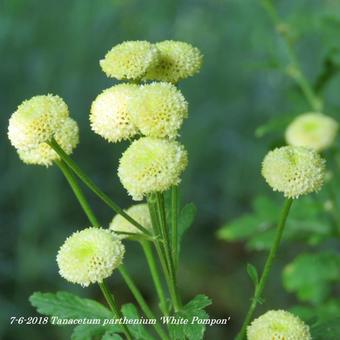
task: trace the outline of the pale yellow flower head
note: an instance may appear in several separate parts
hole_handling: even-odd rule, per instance
[[[304,146],[313,149],[317,151],[321,151],[331,146],[333,143],[336,137],[338,129],[338,123],[332,118],[321,113],[316,113],[312,112],[310,113],[306,113],[299,116],[294,119],[287,128],[285,135],[287,143],[294,146]]]
[[[138,133],[138,130],[131,120],[128,108],[129,101],[135,96],[138,89],[138,85],[128,84],[119,84],[103,91],[93,102],[91,108],[90,121],[92,130],[110,142],[118,142],[122,140],[130,139]]]
[[[172,41],[165,41],[155,44],[155,45],[160,52],[159,62],[152,67],[149,68],[144,79],[151,80],[163,81],[176,83],[180,80],[194,75],[200,70],[203,58],[201,53],[198,49],[187,43],[178,41]]]
[[[69,116],[68,108],[64,101],[58,96],[48,95],[35,96],[19,105],[16,111],[12,115],[9,121],[8,136],[11,143],[15,148],[23,150],[38,146],[41,143],[47,142],[51,140],[55,132],[58,130],[62,123]]]
[[[267,154],[262,163],[262,174],[266,181],[272,188],[274,191],[278,191],[283,193],[286,198],[297,198],[301,195],[319,191],[323,185],[325,174],[325,162],[316,151],[302,147],[284,146],[286,147],[277,148]]]
[[[57,256],[57,261],[59,268],[59,272],[61,276],[70,282],[79,284],[84,287],[88,286],[92,283],[99,283],[111,275],[114,270],[121,264],[124,255],[125,249],[120,240],[110,231],[99,228],[90,227],[81,231],[77,231],[67,238],[65,242],[61,247]]]
[[[150,215],[148,205],[144,203],[136,204],[124,211],[146,229],[152,231],[152,224]],[[110,225],[110,229],[115,232],[124,232],[128,233],[141,234],[142,232],[122,216],[117,214],[113,219]],[[128,237],[128,235],[121,234],[117,235],[122,239]]]
[[[280,310],[275,311],[273,310],[267,312],[258,318],[253,321],[247,329],[247,339],[250,340],[311,340],[312,338],[310,332],[309,326],[296,316],[286,311]]]
[[[18,149],[17,151],[21,160],[27,164],[31,164],[48,166],[52,165],[53,161],[61,159],[60,158],[57,153],[46,143],[41,143],[36,146],[31,148]],[[66,118],[61,125],[58,130],[54,133],[54,137],[56,141],[61,147],[66,154],[70,155],[79,142],[79,129],[77,124],[74,120],[70,118]]]
[[[127,41],[115,46],[108,52],[103,60],[100,60],[100,66],[107,76],[121,80],[128,79],[141,79],[144,75],[149,67],[157,63],[158,59],[159,53],[156,47],[147,41]]]
[[[155,192],[162,192],[170,188],[171,185],[177,185],[180,181],[180,176],[187,165],[187,153],[182,145],[175,141],[170,141],[162,139],[158,139],[145,137],[133,142],[123,154],[120,160],[118,171],[118,175],[122,184],[134,200],[141,200],[146,195]]]
[[[168,138],[173,139],[178,135],[178,131],[182,124],[184,118],[187,117],[188,111],[188,104],[180,91],[173,85],[169,83],[155,83],[157,82],[142,86],[131,99],[129,103],[129,109],[133,121],[143,135],[158,138]]]

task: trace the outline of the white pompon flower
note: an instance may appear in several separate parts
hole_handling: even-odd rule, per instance
[[[287,128],[285,135],[287,143],[294,146],[302,146],[313,149],[317,151],[321,151],[331,146],[333,143],[336,137],[338,129],[338,122],[332,118],[321,113],[309,112],[311,113],[306,113],[299,116],[294,119]]]
[[[284,146],[286,147],[277,148],[267,154],[264,159],[262,165],[262,174],[268,184],[272,187],[274,191],[278,191],[283,193],[286,198],[297,198],[301,195],[319,191],[324,183],[325,173],[325,162],[316,151],[302,147]]]
[[[170,141],[162,139],[158,139],[145,137],[133,142],[123,154],[120,160],[118,171],[118,175],[122,184],[134,200],[140,200],[146,195],[155,192],[162,192],[167,190],[173,185],[177,185],[180,181],[180,176],[187,165],[187,153],[182,145],[175,141]]]
[[[116,235],[109,231],[99,228],[90,227],[81,231],[77,231],[68,237],[60,249],[57,256],[57,261],[59,268],[59,272],[61,276],[70,282],[79,284],[84,287],[88,286],[92,283],[101,283],[105,278],[110,277],[112,273],[122,262],[125,250],[123,245]]]
[[[309,328],[303,321],[296,316],[286,311],[280,310],[276,311],[272,310],[267,312],[258,318],[253,321],[247,328],[247,339],[250,340],[310,340],[312,339]]]
[[[93,102],[91,108],[90,121],[92,130],[110,142],[118,142],[122,140],[130,139],[138,133],[137,127],[132,123],[128,107],[129,101],[135,96],[138,89],[138,85],[128,84],[119,84],[103,91]]]
[[[152,231],[152,224],[150,215],[148,205],[144,203],[136,204],[124,211],[146,229]],[[115,232],[121,232],[139,234],[142,232],[128,221],[121,215],[117,214],[113,219],[110,224],[110,229]],[[128,235],[118,234],[121,239],[128,237]]]

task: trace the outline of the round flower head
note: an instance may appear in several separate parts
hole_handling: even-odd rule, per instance
[[[302,320],[290,313],[282,310],[276,311],[269,311],[253,321],[247,329],[247,339],[250,340],[311,340],[312,338],[310,333],[309,326],[305,324]]]
[[[133,142],[123,154],[120,160],[118,171],[118,175],[122,184],[134,200],[141,200],[147,194],[154,192],[162,192],[170,188],[171,185],[177,185],[180,181],[180,176],[187,164],[187,153],[182,145],[175,141],[145,137]]]
[[[56,152],[46,143],[41,143],[34,147],[28,149],[26,148],[17,150],[20,158],[24,163],[28,164],[32,164],[48,166],[52,165],[54,160],[59,160],[60,158]],[[79,142],[79,129],[77,123],[72,119],[68,117],[64,121],[57,131],[55,132],[54,137],[56,141],[61,147],[66,154],[70,155]]]
[[[101,282],[106,278],[110,276],[114,270],[121,264],[124,255],[125,249],[120,240],[110,231],[98,228],[91,227],[74,233],[66,239],[65,243],[61,247],[57,256],[57,261],[59,268],[59,272],[61,276],[70,282],[79,284],[83,286],[87,286],[92,283]]]
[[[325,162],[316,151],[302,147],[284,146],[286,147],[277,148],[267,154],[262,163],[262,174],[268,184],[272,187],[274,191],[278,191],[283,193],[285,197],[292,198],[296,198],[302,195],[318,191],[320,190],[323,184],[325,173]]]
[[[157,62],[158,60],[159,53],[156,47],[147,41],[127,41],[115,46],[108,52],[103,60],[100,60],[100,65],[102,69],[108,77],[112,77],[120,80],[125,79],[140,79],[146,73],[147,69]]]
[[[301,115],[294,119],[288,127],[285,134],[286,140],[288,144],[296,146],[302,146],[307,147],[313,149],[317,151],[321,151],[331,146],[335,139],[337,133],[338,127],[338,123],[332,118],[323,114],[319,113],[307,113]]]
[[[141,87],[133,98],[132,97],[129,103],[129,110],[134,123],[145,136],[160,138],[168,137],[169,138],[176,138],[178,130],[182,124],[184,118],[187,117],[188,109],[188,105],[185,99],[179,90],[173,85],[169,83],[152,83]]]
[[[92,104],[91,108],[90,121],[92,130],[110,142],[116,142],[134,137],[133,136],[139,131],[131,121],[128,110],[128,103],[138,89],[138,85],[126,84],[120,84],[105,90],[98,96]]]
[[[152,230],[152,224],[150,215],[148,205],[144,203],[138,204],[132,206],[128,209],[125,212],[144,227],[144,228],[148,230]],[[110,225],[110,229],[115,232],[122,232],[139,234],[142,232],[123,217],[121,215],[117,214],[113,219]],[[121,239],[128,237],[128,235],[118,234]]]
[[[150,80],[164,81],[176,83],[180,80],[191,76],[197,73],[201,67],[203,58],[201,53],[198,49],[187,43],[178,41],[165,41],[155,44],[160,53],[159,62],[152,67],[149,68],[145,76],[145,79]]]
[[[40,96],[35,96],[19,105],[16,111],[12,115],[9,121],[8,136],[12,145],[18,149],[28,149],[36,146],[41,143],[50,141],[54,134],[64,120],[69,114],[67,105],[65,103],[60,97],[52,95],[44,95]]]

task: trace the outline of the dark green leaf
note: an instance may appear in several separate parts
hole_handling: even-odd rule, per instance
[[[254,285],[255,289],[257,287],[259,279],[257,270],[255,266],[249,263],[247,265],[247,272]]]
[[[182,209],[179,214],[178,223],[178,253],[180,252],[180,248],[181,242],[183,235],[190,227],[193,223],[197,212],[197,208],[196,207],[193,203],[190,203],[185,205]]]
[[[315,340],[339,340],[340,338],[340,317],[338,316],[337,316],[330,319],[317,321],[313,326],[312,324],[311,331],[312,339]]]

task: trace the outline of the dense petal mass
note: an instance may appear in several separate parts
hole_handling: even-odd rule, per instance
[[[98,228],[91,227],[74,233],[69,237],[61,247],[57,256],[57,261],[59,268],[59,272],[62,277],[71,282],[79,284],[83,286],[87,286],[92,283],[101,282],[106,278],[110,276],[114,270],[121,264],[124,255],[125,249],[120,240],[110,231]]]
[[[18,153],[20,158],[24,163],[28,164],[32,164],[48,166],[52,165],[53,161],[58,160],[60,158],[56,152],[46,143],[41,143],[34,147],[30,148],[18,149]],[[62,124],[59,128],[54,134],[54,138],[61,147],[66,154],[70,155],[79,142],[79,129],[77,123],[72,119],[68,117],[64,120]]]
[[[146,229],[148,230],[152,230],[152,224],[150,215],[148,205],[144,203],[140,203],[142,204],[137,204],[130,207],[125,212]],[[138,234],[142,232],[128,221],[121,215],[117,214],[113,219],[110,225],[110,229],[116,232],[134,233]],[[119,234],[119,237],[122,238],[128,237],[128,235]]]
[[[181,174],[187,166],[187,153],[182,145],[175,141],[171,141],[146,137],[133,142],[123,154],[120,160],[118,171],[118,175],[123,185],[134,200],[141,200],[146,195],[153,192],[162,192],[170,188],[171,185],[175,185],[179,183]]]
[[[168,40],[155,44],[160,53],[159,61],[154,66],[149,68],[145,76],[145,79],[150,80],[164,81],[169,82],[176,83],[180,80],[194,75],[200,70],[203,58],[201,53],[198,49],[187,43],[178,41],[172,41]]]
[[[9,121],[8,134],[11,143],[15,148],[23,150],[35,147],[41,143],[47,142],[51,140],[54,134],[59,128],[63,122],[69,115],[68,108],[64,101],[59,96],[49,95],[43,95],[39,96],[35,96],[19,105],[16,111],[12,115]]]
[[[269,311],[253,321],[247,329],[247,340],[311,340],[312,338],[310,333],[309,326],[305,324],[302,320],[290,313],[286,311],[280,310],[275,311]]]
[[[142,133],[146,136],[158,138],[175,138],[178,134],[178,130],[181,126],[184,118],[187,117],[188,111],[188,104],[180,91],[173,85],[169,83],[152,83],[141,87],[130,100],[129,105],[129,110],[134,123]]]
[[[158,49],[152,44],[146,41],[127,41],[113,47],[106,55],[104,59],[99,62],[102,69],[108,77],[112,77],[120,80],[129,79],[139,79],[143,77],[149,67],[157,63],[159,54]]]
[[[284,146],[286,147],[277,148],[267,154],[262,163],[262,174],[268,184],[272,187],[274,191],[278,191],[283,193],[285,197],[292,198],[296,198],[302,195],[319,191],[323,185],[325,173],[325,162],[316,151],[302,147]]]
[[[338,123],[332,118],[323,114],[311,112],[303,114],[294,119],[288,127],[285,134],[286,140],[288,144],[295,146],[302,146],[307,147],[313,149],[317,151],[321,151],[331,146],[335,140],[338,128]]]
[[[135,94],[138,89],[138,85],[126,84],[120,84],[105,90],[96,98],[92,104],[91,108],[90,121],[92,130],[110,142],[117,142],[131,138],[137,134],[138,130],[132,122],[128,109],[128,103]]]

